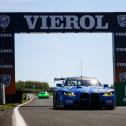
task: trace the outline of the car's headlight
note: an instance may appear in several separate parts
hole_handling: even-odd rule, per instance
[[[71,92],[64,92],[64,95],[67,96],[75,96],[75,93]]]
[[[112,92],[106,92],[102,95],[105,96],[112,96],[113,95]]]

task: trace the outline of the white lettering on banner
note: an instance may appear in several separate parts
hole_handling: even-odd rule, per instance
[[[2,33],[1,32],[0,37],[12,37],[12,35],[8,33],[6,34],[7,33]]]
[[[51,20],[51,24],[50,29],[63,29],[63,25],[62,20],[63,22],[63,16],[49,16]]]
[[[66,20],[67,24],[66,22],[66,26],[65,29],[73,29],[71,28],[79,29],[78,22],[78,17],[76,16],[70,15],[68,16],[64,16]]]
[[[126,36],[126,33],[116,33],[116,36]]]
[[[6,68],[4,69],[9,68],[13,68],[13,65],[9,64],[11,65],[0,65],[0,68],[4,68],[2,69]]]
[[[121,52],[126,51],[126,48],[116,48],[117,53],[118,52]]]
[[[14,51],[11,49],[0,49],[0,53],[12,53]]]
[[[40,17],[42,21],[41,24],[42,22],[42,27],[41,25],[40,29],[48,29],[47,22],[47,20],[48,16],[40,16]]]
[[[102,19],[103,21],[103,15],[96,15],[97,21],[97,25],[96,29],[108,29],[108,23],[105,23],[103,26],[102,22],[103,24]]]
[[[97,29],[108,29],[108,22],[103,22],[103,20],[104,16],[102,15],[97,15],[93,16],[89,15],[83,15],[80,17],[79,17],[75,15],[62,15],[64,16],[60,15],[24,15],[24,19],[25,18],[29,29],[33,30],[37,27],[37,28],[39,27],[41,29],[81,29],[90,30],[94,28]],[[39,21],[39,25],[40,25],[42,26],[37,26],[38,24]]]
[[[34,16],[24,16],[24,19],[25,17],[29,28],[30,29],[35,29],[35,27],[37,23],[37,21],[39,17],[38,15]]]
[[[117,63],[117,66],[120,67],[126,67],[126,63]]]
[[[84,29],[92,29],[95,25],[95,21],[94,17],[93,17],[89,15],[85,15],[87,16],[82,16],[80,20],[80,26]],[[88,20],[89,21],[88,25],[86,25],[86,20]]]

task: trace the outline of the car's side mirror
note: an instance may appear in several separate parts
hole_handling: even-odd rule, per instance
[[[110,86],[107,84],[103,84],[104,89],[105,88],[108,88]]]
[[[56,86],[59,87],[63,87],[63,84],[59,83],[57,83]]]

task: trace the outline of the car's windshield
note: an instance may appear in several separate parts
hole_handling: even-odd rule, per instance
[[[102,86],[100,82],[98,80],[94,79],[89,79],[87,80],[66,80],[64,86]]]
[[[46,92],[40,92],[40,94],[46,94]]]

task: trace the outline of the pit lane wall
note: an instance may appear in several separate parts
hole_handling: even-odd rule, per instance
[[[114,68],[114,84],[116,95],[116,105],[119,106],[126,106],[126,33],[113,33],[113,51],[114,53],[113,58],[114,62],[113,60]]]

